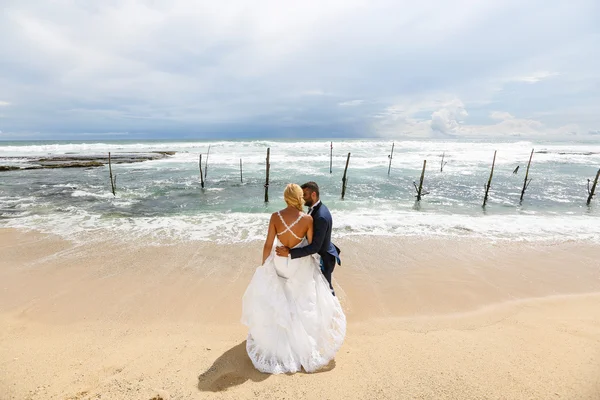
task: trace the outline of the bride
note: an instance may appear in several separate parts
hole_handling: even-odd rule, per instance
[[[346,319],[338,299],[332,294],[328,283],[320,270],[318,255],[299,258],[280,257],[275,254],[275,247],[283,245],[290,248],[303,247],[311,243],[313,235],[313,218],[301,212],[304,203],[302,190],[298,184],[289,184],[283,193],[287,208],[272,214],[263,251],[263,263],[257,269],[243,297],[242,321],[249,329],[246,348],[251,361],[259,371],[273,374],[297,372],[302,368],[307,372],[314,372],[327,365],[335,356],[345,337]]]

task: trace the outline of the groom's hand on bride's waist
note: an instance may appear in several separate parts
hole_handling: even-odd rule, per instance
[[[288,247],[282,246],[277,246],[276,249],[276,253],[277,255],[282,257],[286,257],[290,254],[289,249]]]

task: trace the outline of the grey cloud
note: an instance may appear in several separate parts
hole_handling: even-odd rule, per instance
[[[181,134],[262,130],[273,134],[313,128],[315,132],[346,130],[355,134],[378,134],[381,126],[393,126],[400,118],[374,125],[372,115],[382,115],[396,104],[421,103],[421,108],[402,117],[406,128],[417,134],[461,134],[471,121],[487,118],[492,110],[502,110],[522,119],[534,113],[558,110],[567,98],[570,107],[579,107],[591,88],[600,83],[598,55],[593,51],[598,43],[598,7],[595,1],[536,1],[444,2],[342,1],[325,4],[311,1],[282,6],[281,2],[235,2],[228,7],[192,1],[117,1],[80,4],[64,0],[50,4],[24,0],[5,2],[5,12],[0,17],[0,52],[11,56],[0,63],[0,99],[12,105],[3,109],[0,127],[4,132],[39,132],[50,135],[60,132],[177,132]],[[587,114],[582,123],[585,129],[598,129],[598,116]],[[451,98],[463,102],[463,111],[442,105]],[[564,117],[559,121],[548,121],[557,127],[574,122]],[[575,85],[574,76],[587,77]],[[578,51],[565,57],[574,46]]]

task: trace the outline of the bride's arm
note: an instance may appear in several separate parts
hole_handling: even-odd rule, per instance
[[[307,237],[308,244],[310,244],[312,243],[314,230],[313,224],[313,220],[312,216],[308,215],[306,217],[308,220],[309,225],[308,230],[306,235]]]
[[[262,266],[270,254],[272,249],[273,243],[276,235],[275,220],[275,214],[272,214],[269,223],[268,232],[266,240],[263,249],[263,253]]]

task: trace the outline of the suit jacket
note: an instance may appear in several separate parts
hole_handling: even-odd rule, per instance
[[[314,227],[313,230],[313,239],[311,244],[307,246],[290,250],[290,254],[292,259],[308,256],[316,253],[323,257],[327,254],[333,255],[339,264],[342,264],[339,257],[340,251],[331,241],[331,235],[333,222],[332,217],[328,209],[323,203],[319,203],[313,210],[311,214],[313,218]]]

